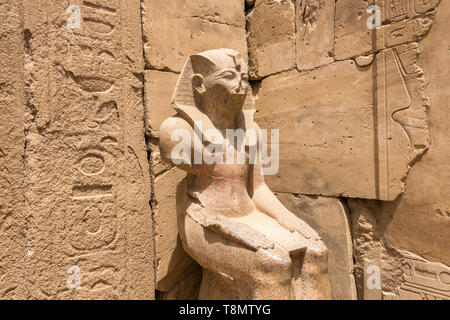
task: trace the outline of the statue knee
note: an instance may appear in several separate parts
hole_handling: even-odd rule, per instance
[[[318,240],[317,242],[316,240],[317,256],[324,258],[327,258],[328,256],[328,249],[325,244],[322,240]]]
[[[287,252],[282,252],[281,250],[276,252],[263,250],[263,251],[257,253],[259,257],[256,268],[255,277],[264,276],[269,276],[270,278],[289,279],[290,281],[292,274],[292,262]]]
[[[328,249],[323,241],[319,240],[320,241],[314,241],[308,248],[306,252],[305,259],[305,263],[307,263],[313,265],[321,272],[326,272],[328,269]]]

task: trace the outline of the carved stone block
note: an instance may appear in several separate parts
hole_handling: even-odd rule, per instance
[[[198,1],[184,0],[172,0],[168,1],[152,0],[144,0],[143,9],[146,61],[146,69],[153,69],[180,72],[187,57],[190,53],[211,49],[217,49],[223,47],[228,47],[238,50],[246,57],[247,47],[244,12],[244,1],[238,0],[229,0],[225,1],[215,0],[202,0]]]
[[[375,2],[381,10],[380,14],[382,18],[382,24],[379,28],[369,29],[367,23],[372,13],[367,12],[369,5],[367,1],[359,0],[345,0],[336,2],[336,38],[335,45],[336,59],[341,60],[356,57],[361,55],[365,55],[402,44],[419,41],[424,38],[431,29],[435,21],[436,10],[441,0],[424,1],[422,0],[379,0]]]
[[[335,2],[322,0],[302,0],[296,2],[296,61],[298,70],[306,70],[315,68],[329,63],[334,61],[334,45],[335,31],[334,24]]]
[[[258,92],[257,104],[260,110],[256,118],[260,125],[280,129],[280,170],[278,175],[268,177],[268,182],[276,191],[335,196],[345,196],[389,200],[395,199],[404,189],[404,178],[413,162],[428,147],[428,135],[426,115],[430,102],[424,91],[423,71],[416,64],[419,53],[418,45],[414,43],[385,50],[378,54],[374,63],[361,69],[352,61],[337,62],[326,67],[303,74],[293,71],[280,74],[264,80]],[[284,96],[282,104],[276,101],[279,94]]]
[[[176,84],[178,78],[178,74],[170,72],[164,72],[153,70],[147,70],[145,73],[145,91],[146,99],[145,107],[146,113],[147,133],[154,137],[158,137],[159,133],[159,127],[164,119],[175,114],[174,110],[170,106],[170,102],[173,92],[173,88]]]
[[[254,79],[258,79],[275,73],[294,68],[296,59],[295,54],[295,7],[292,1],[288,0],[275,1],[273,0],[264,0],[256,3],[254,8],[247,15],[250,77]]]
[[[339,300],[356,300],[356,295],[355,279],[353,272],[353,252],[349,218],[344,205],[337,199],[321,197],[312,197],[297,195],[278,193],[277,196],[284,205],[302,219],[313,227],[322,237],[329,251],[329,271],[332,299]]]
[[[149,299],[154,297],[154,285],[152,223],[150,208],[150,181],[147,157],[143,133],[143,106],[142,91],[143,67],[139,1],[108,1],[93,0],[75,2],[80,11],[80,28],[68,28],[67,20],[73,12],[67,12],[67,3],[59,1],[25,1],[26,66],[28,97],[27,104],[30,114],[27,120],[27,155],[25,160],[27,192],[27,211],[31,213],[27,258],[29,287],[31,299],[105,299],[136,298]],[[77,287],[69,286],[73,270],[77,270],[81,280]]]

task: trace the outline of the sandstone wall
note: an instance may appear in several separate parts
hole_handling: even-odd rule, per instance
[[[26,235],[24,231],[26,227],[24,188],[24,172],[25,168],[23,158],[25,141],[24,130],[25,119],[24,74],[23,66],[24,62],[22,29],[23,23],[23,7],[20,1],[9,1],[0,3],[0,129],[0,275],[0,299],[23,299],[27,297],[27,284],[25,280]]]
[[[215,0],[172,0],[168,1],[152,0],[143,0],[142,4],[145,56],[145,81],[146,129],[151,153],[153,192],[153,211],[155,223],[156,266],[156,288],[161,299],[195,299],[201,279],[201,269],[183,250],[178,234],[176,211],[176,192],[185,176],[184,172],[176,168],[172,168],[161,160],[158,147],[159,127],[163,120],[175,113],[170,104],[171,99],[180,71],[189,55],[210,49],[229,48],[237,50],[247,59],[247,48],[244,1],[240,0],[219,1]]]
[[[384,276],[382,283],[382,296],[386,299],[450,299],[450,256],[448,241],[450,234],[450,216],[448,155],[450,151],[447,140],[450,122],[447,110],[450,100],[450,94],[448,87],[450,80],[448,62],[448,47],[442,44],[449,42],[448,27],[450,12],[450,3],[442,0],[438,8],[432,30],[426,38],[420,42],[421,53],[418,62],[423,70],[427,85],[426,90],[431,105],[427,114],[430,134],[428,149],[421,159],[413,166],[408,175],[405,193],[392,202],[375,203],[362,200],[350,200],[349,204],[353,214],[354,241],[358,268],[357,275],[361,274],[360,268],[363,260],[380,259]]]
[[[449,251],[447,243],[450,237],[449,204],[448,197],[446,147],[443,139],[448,129],[448,118],[445,112],[449,99],[445,86],[449,83],[448,58],[447,38],[449,3],[445,1],[395,0],[343,0],[331,1],[309,0],[285,1],[260,1],[247,13],[249,53],[255,97],[258,111],[256,118],[262,128],[280,129],[280,169],[277,175],[266,177],[269,185],[286,205],[320,230],[325,240],[331,235],[346,233],[355,261],[354,271],[359,298],[394,299],[423,298],[428,299],[449,298]],[[330,220],[318,214],[308,218],[305,195],[336,201],[341,201],[350,215],[334,214],[348,229],[324,230]],[[371,263],[381,264],[381,288],[372,292],[364,284],[364,268]],[[379,5],[382,23],[379,28],[368,29],[367,22],[372,14],[366,11],[371,4]],[[274,57],[284,57],[273,64],[261,58],[268,51]],[[332,256],[334,251],[343,249],[328,245]],[[267,16],[280,18],[279,23],[272,22]],[[268,36],[280,44],[272,46]]]
[[[2,27],[2,69],[1,92],[1,185],[1,251],[0,298],[52,299],[152,299],[154,295],[154,267],[151,211],[150,206],[150,177],[144,135],[143,80],[144,63],[139,1],[120,0],[108,1],[1,1]],[[68,21],[79,12],[79,26],[69,27]],[[69,5],[75,5],[78,11],[68,10]]]
[[[450,299],[450,255],[447,243],[450,237],[449,164],[450,149],[447,143],[450,121],[446,107],[450,104],[448,54],[450,2],[442,0],[133,0],[0,0],[0,215],[0,299],[196,299],[201,278],[201,269],[183,250],[178,235],[176,219],[176,192],[183,189],[185,173],[161,161],[158,148],[159,126],[164,119],[174,114],[169,103],[184,61],[192,53],[225,47],[238,50],[249,62],[251,81],[257,109],[256,120],[262,128],[279,129],[280,171],[265,178],[269,186],[289,209],[319,231],[330,251],[329,264],[334,299]],[[366,265],[381,265],[381,289],[368,290]],[[380,7],[382,25],[377,29],[367,28],[368,8],[372,3]],[[70,24],[77,23],[77,7],[80,14],[79,28]]]

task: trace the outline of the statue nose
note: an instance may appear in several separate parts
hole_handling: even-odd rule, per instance
[[[240,77],[239,82],[239,87],[238,88],[240,92],[243,88],[243,81],[242,77]]]

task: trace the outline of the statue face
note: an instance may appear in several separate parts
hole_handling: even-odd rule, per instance
[[[243,104],[244,104],[248,88],[248,76],[245,71],[241,71],[235,68],[222,68],[205,77],[203,85],[205,90],[204,94],[212,101],[214,101],[217,105],[222,106],[232,112],[236,112],[242,109]]]

